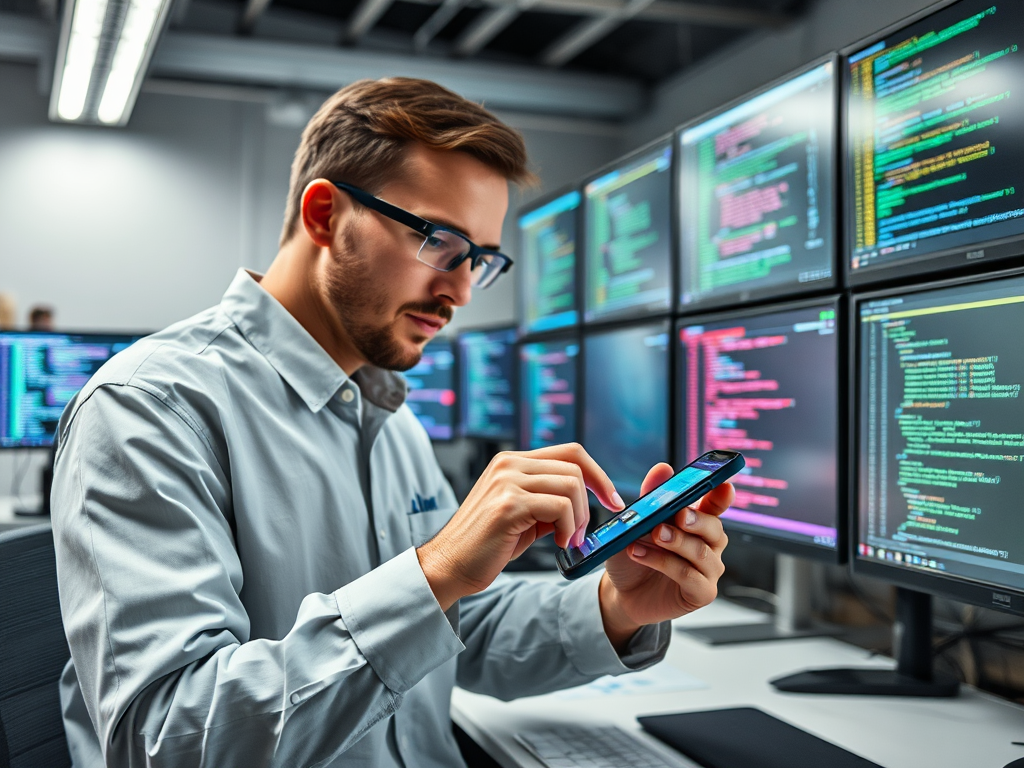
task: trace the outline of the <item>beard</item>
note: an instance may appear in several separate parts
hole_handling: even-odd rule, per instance
[[[323,284],[329,301],[356,351],[370,364],[381,369],[395,371],[406,371],[418,364],[422,356],[422,350],[408,352],[399,341],[397,327],[407,311],[451,320],[454,313],[450,306],[436,302],[409,302],[400,306],[391,321],[381,324],[372,319],[384,317],[390,302],[390,296],[385,286],[375,282],[366,259],[357,255],[349,232],[343,236],[345,253],[333,253],[334,258],[323,275]]]

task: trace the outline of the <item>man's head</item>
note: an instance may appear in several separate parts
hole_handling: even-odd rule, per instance
[[[318,324],[327,332],[313,335],[348,369],[367,363],[400,371],[415,365],[425,344],[470,296],[470,266],[467,262],[450,272],[441,272],[416,259],[423,235],[363,205],[330,182],[345,182],[431,222],[455,229],[480,246],[497,250],[508,201],[508,182],[531,181],[522,137],[481,107],[433,83],[404,78],[357,82],[339,91],[324,104],[306,127],[294,160],[281,243],[282,253],[305,255],[287,260],[288,268],[305,270]]]
[[[29,326],[30,330],[43,331],[53,331],[54,312],[51,307],[41,305],[37,305],[31,308],[29,315]]]

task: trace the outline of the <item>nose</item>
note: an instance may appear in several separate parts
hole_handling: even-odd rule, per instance
[[[451,271],[438,273],[432,285],[432,295],[438,300],[455,307],[464,306],[470,302],[472,291],[471,261],[467,260]]]

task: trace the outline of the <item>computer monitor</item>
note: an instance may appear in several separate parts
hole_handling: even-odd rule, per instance
[[[455,388],[456,384],[454,342],[448,338],[439,339],[435,338],[426,344],[419,363],[404,373],[408,384],[407,403],[433,441],[450,441],[454,435],[457,399]]]
[[[672,291],[671,173],[672,159],[672,142],[665,138],[617,162],[594,177],[584,186],[585,251],[584,266],[585,280],[584,321],[589,322],[656,313],[666,313],[671,309]]]
[[[60,417],[66,405],[100,367],[115,354],[129,346],[145,334],[25,332],[0,332],[0,448],[44,448],[52,445]]]
[[[520,448],[533,449],[577,440],[577,395],[579,340],[575,336],[520,344]]]
[[[677,464],[681,466],[707,450],[728,449],[742,451],[747,467],[732,479],[736,492],[735,504],[721,516],[730,536],[784,553],[833,562],[845,560],[840,467],[846,452],[842,451],[839,300],[831,298],[750,312],[680,321],[677,337]]]
[[[519,244],[519,261],[518,265],[521,329],[524,334],[547,331],[576,325],[579,319],[577,281],[577,221],[581,195],[574,189],[543,198],[520,210],[518,218]]]
[[[518,334],[515,327],[484,330],[469,330],[461,332],[458,337],[459,358],[460,424],[459,431],[462,436],[497,441],[515,441],[517,434],[518,357],[516,342]]]
[[[836,284],[834,260],[834,201],[836,112],[835,61],[831,56],[682,128],[678,134],[678,159],[680,228],[680,306],[683,312],[756,299],[767,299],[833,288]]]
[[[1024,271],[995,278],[953,281],[861,296],[854,304],[856,385],[853,413],[856,479],[853,485],[856,529],[852,568],[856,573],[883,579],[897,586],[896,670],[839,669],[811,670],[772,681],[781,690],[803,693],[949,696],[957,694],[958,681],[935,674],[930,595],[934,594],[1024,616],[1024,529],[1019,518],[1024,488],[1024,411],[1019,400],[1024,377],[1024,352],[1019,333],[1024,324]]]
[[[975,268],[1024,254],[1024,103],[1016,86],[1024,80],[1024,59],[1017,50],[1024,21],[1024,5],[1018,2],[994,4],[988,0],[962,0],[887,31],[855,47],[846,60],[844,83],[846,110],[847,235],[845,252],[849,283],[854,285],[953,268]]]
[[[669,435],[670,322],[665,320],[656,322],[585,333],[583,340],[583,392],[582,443],[585,449],[607,473],[621,495],[628,500],[639,497],[642,482],[648,471],[658,462],[670,462]]]
[[[1015,276],[868,297],[858,303],[857,542],[854,564],[856,572],[881,577],[905,587],[936,593],[1002,610],[1024,613],[1024,530],[1019,513],[1024,491],[1024,409],[1020,397],[1024,378],[1024,349],[1020,337],[1024,322],[1024,276]]]

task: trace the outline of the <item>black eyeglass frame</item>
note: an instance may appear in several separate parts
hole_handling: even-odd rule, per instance
[[[474,243],[463,234],[449,227],[433,223],[381,199],[355,186],[343,182],[331,181],[335,186],[351,195],[360,204],[412,229],[428,239],[438,231],[447,232],[464,240],[470,247],[468,252],[451,263],[445,268],[435,266],[424,261],[419,261],[434,269],[444,272],[451,272],[469,258],[471,270],[476,269],[483,256],[490,256],[500,258],[504,263],[491,281],[479,287],[486,288],[493,284],[500,275],[508,271],[513,265],[513,260],[505,254],[495,250],[484,248]]]

